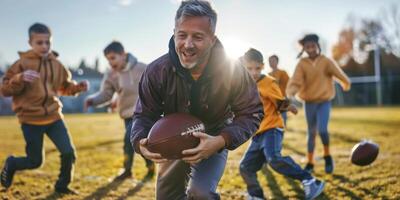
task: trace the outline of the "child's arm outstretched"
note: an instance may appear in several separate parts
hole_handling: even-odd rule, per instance
[[[61,68],[63,68],[62,75],[62,83],[60,88],[58,88],[59,94],[65,96],[72,96],[76,95],[81,92],[87,91],[89,87],[89,82],[86,80],[82,81],[78,83],[76,81],[72,80],[72,77],[70,71],[64,67]]]
[[[85,108],[88,108],[89,106],[104,105],[104,104],[112,102],[113,97],[116,91],[115,87],[114,86],[110,77],[111,76],[110,74],[106,74],[103,78],[100,89],[96,94],[91,95],[85,99]]]

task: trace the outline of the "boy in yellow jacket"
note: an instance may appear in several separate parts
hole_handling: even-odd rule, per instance
[[[58,98],[58,94],[65,95],[75,95],[88,89],[88,82],[84,81],[79,84],[71,80],[71,73],[60,62],[57,58],[57,54],[51,50],[51,31],[45,24],[35,23],[29,29],[29,43],[31,47],[29,51],[20,53],[20,59],[15,62],[8,70],[4,76],[1,91],[4,96],[11,96],[13,99],[12,107],[19,120],[26,144],[26,157],[19,157],[9,156],[6,161],[3,169],[1,173],[1,185],[6,188],[10,187],[12,183],[13,177],[16,171],[28,169],[34,169],[40,167],[43,162],[43,138],[45,133],[55,145],[61,154],[61,164],[59,177],[55,185],[55,191],[59,193],[68,194],[76,193],[67,187],[72,179],[73,166],[75,159],[75,150],[67,130],[63,121],[63,116],[61,111],[62,105]]]
[[[297,65],[292,78],[290,79],[286,90],[288,98],[292,98],[297,94],[300,99],[304,101],[306,118],[308,127],[308,142],[307,153],[308,162],[305,168],[307,171],[312,172],[314,167],[314,160],[313,158],[315,146],[315,140],[316,132],[318,132],[324,146],[324,151],[325,169],[326,173],[332,173],[334,169],[334,163],[329,148],[329,138],[328,127],[331,105],[331,101],[335,95],[334,79],[336,79],[341,85],[345,92],[346,91],[350,90],[351,83],[349,79],[346,75],[333,61],[321,54],[320,46],[318,41],[319,37],[314,34],[309,34],[298,42],[304,47],[299,57],[305,52],[307,53],[308,57],[301,58]]]
[[[289,77],[286,71],[279,68],[278,69],[279,57],[276,55],[271,55],[268,60],[269,61],[269,65],[271,69],[271,73],[267,73],[274,78],[278,84],[282,94],[285,95],[286,95],[286,90],[287,84],[289,80]],[[284,121],[284,125],[287,126],[287,112],[281,112],[281,115]]]
[[[317,180],[308,172],[304,170],[298,165],[294,161],[291,157],[281,155],[282,144],[284,129],[284,124],[280,112],[288,110],[296,115],[297,109],[286,100],[282,94],[279,87],[274,78],[260,74],[264,66],[262,53],[255,49],[249,49],[242,58],[246,67],[256,82],[259,93],[263,106],[265,116],[261,123],[259,128],[253,137],[249,146],[240,164],[240,173],[247,185],[248,195],[248,199],[256,200],[265,199],[263,191],[258,182],[256,173],[261,169],[264,163],[268,163],[274,170],[283,175],[302,181],[305,192],[305,199],[313,199],[323,192],[324,186],[324,182]]]

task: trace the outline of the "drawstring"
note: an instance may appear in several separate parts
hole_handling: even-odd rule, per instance
[[[53,67],[51,60],[49,60],[50,67],[51,77],[51,83],[55,82],[54,81]]]

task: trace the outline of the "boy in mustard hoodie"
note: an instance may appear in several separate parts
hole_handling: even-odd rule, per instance
[[[12,107],[17,116],[20,123],[24,138],[26,142],[26,157],[19,157],[9,156],[6,160],[5,164],[1,173],[1,185],[8,189],[11,185],[15,172],[21,170],[39,168],[42,164],[44,159],[43,150],[43,145],[44,133],[48,136],[61,154],[61,164],[59,177],[55,185],[55,191],[64,194],[76,194],[68,186],[72,179],[73,166],[75,159],[75,150],[66,127],[63,121],[63,116],[61,111],[62,105],[57,95],[75,95],[88,89],[88,82],[84,81],[79,83],[72,81],[70,72],[57,59],[57,54],[51,50],[51,31],[45,24],[35,23],[29,29],[29,43],[31,47],[29,51],[19,53],[20,57],[7,71],[3,79],[1,90],[4,96],[11,96],[13,99]]]
[[[274,78],[278,84],[281,91],[282,95],[286,95],[286,89],[289,78],[289,77],[286,71],[279,68],[278,69],[279,57],[276,55],[271,55],[268,60],[269,61],[269,65],[271,69],[271,73],[267,73]],[[287,112],[282,112],[281,114],[284,121],[284,124],[287,128]]]
[[[318,41],[319,37],[314,34],[309,34],[304,36],[299,42],[302,45],[303,49],[298,57],[299,59],[305,51],[308,56],[300,59],[297,65],[292,78],[290,79],[286,90],[288,98],[292,98],[297,94],[300,99],[304,101],[305,114],[308,128],[307,154],[308,162],[305,167],[307,171],[312,172],[314,167],[314,161],[313,157],[314,153],[316,132],[318,132],[324,147],[325,173],[332,173],[334,169],[334,164],[331,154],[330,156],[328,125],[330,115],[331,101],[335,95],[335,91],[334,80],[337,80],[341,85],[344,91],[350,90],[351,84],[349,79],[346,75],[332,60],[321,54],[320,46]]]
[[[265,163],[268,163],[274,170],[283,175],[293,178],[302,182],[305,192],[305,199],[313,199],[323,192],[324,186],[324,182],[317,180],[308,172],[304,170],[298,165],[294,161],[290,156],[281,156],[282,143],[284,131],[284,125],[283,120],[280,114],[281,111],[289,111],[296,114],[298,110],[286,100],[282,94],[279,87],[274,78],[261,74],[264,66],[262,53],[255,49],[250,49],[245,54],[242,59],[246,67],[256,82],[259,93],[263,106],[265,116],[261,123],[259,128],[253,137],[250,145],[240,163],[240,173],[247,185],[248,195],[248,199],[255,200],[265,199],[262,188],[261,188],[257,179],[257,173]]]

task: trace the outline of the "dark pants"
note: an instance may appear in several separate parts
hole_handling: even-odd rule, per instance
[[[131,171],[133,164],[134,154],[134,150],[131,144],[130,140],[130,136],[132,125],[132,118],[127,118],[129,119],[124,119],[125,125],[124,148],[123,146],[124,152],[124,169],[127,171]],[[154,163],[150,160],[147,159],[142,156],[145,160],[146,166],[148,168],[152,168],[154,167]]]
[[[226,165],[228,150],[224,150],[219,153],[215,153],[207,159],[203,160],[197,164],[191,165],[181,160],[173,160],[159,165],[156,188],[156,199],[159,200],[216,200],[220,199],[219,195],[216,191],[219,182],[223,174]]]
[[[55,145],[57,149],[61,154],[61,162],[60,173],[57,181],[55,185],[56,188],[66,188],[72,179],[73,167],[75,160],[75,151],[68,132],[62,119],[47,125],[38,125],[22,124],[21,126],[26,144],[26,157],[17,157],[14,159],[16,170],[34,169],[40,167],[44,161],[44,150],[43,146],[44,134],[46,134]]]
[[[251,143],[246,152],[240,164],[240,173],[247,185],[247,188],[250,195],[253,196],[263,197],[263,191],[258,182],[256,172],[260,170],[264,163],[268,163],[275,171],[281,174],[297,180],[307,180],[312,178],[311,174],[304,170],[297,164],[294,161],[291,157],[287,156],[282,157],[281,153],[283,136],[283,131],[276,129],[271,129],[253,137]]]

